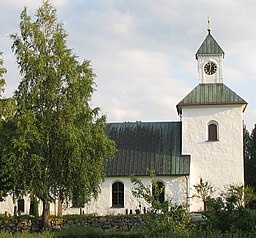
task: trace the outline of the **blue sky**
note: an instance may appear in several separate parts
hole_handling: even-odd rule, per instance
[[[92,99],[92,106],[99,106],[106,115],[109,122],[124,121],[162,121],[179,120],[176,110],[176,104],[183,98],[198,84],[197,73],[197,62],[194,55],[207,35],[207,17],[211,16],[212,34],[225,53],[224,66],[224,83],[249,103],[244,115],[246,127],[251,130],[256,122],[256,29],[254,25],[256,21],[256,2],[252,0],[217,0],[213,1],[197,0],[52,0],[52,4],[57,8],[58,21],[63,23],[68,33],[68,44],[81,61],[85,59],[91,60],[92,67],[97,76],[96,81],[97,87]],[[41,4],[41,0],[1,0],[0,17],[1,21],[0,34],[0,49],[3,53],[5,66],[8,70],[6,77],[6,96],[10,96],[17,87],[20,79],[14,55],[11,51],[11,42],[8,35],[19,31],[19,15],[25,5],[32,16]]]

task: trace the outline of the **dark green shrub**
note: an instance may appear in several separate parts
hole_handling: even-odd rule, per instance
[[[195,230],[195,226],[192,222],[191,216],[190,216],[184,208],[172,205],[169,209],[168,211],[165,211],[159,214],[159,213],[154,212],[146,214],[146,224],[143,230],[143,234],[147,237],[164,237],[189,237],[194,231]]]
[[[38,207],[39,205],[39,201],[36,197],[31,195],[30,198],[30,206],[29,215],[31,215],[35,217],[39,217]]]
[[[244,186],[230,186],[225,193],[222,194],[222,196],[214,199],[213,198],[209,200],[207,205],[209,208],[209,212],[205,213],[209,227],[219,230],[223,232],[233,232],[240,231],[244,232],[253,233],[256,231],[256,212],[253,210],[247,209],[244,205],[243,201],[244,197]]]
[[[199,230],[194,233],[189,237],[192,238],[255,238],[256,236],[255,236],[256,234],[254,233],[246,233],[241,231],[231,232],[222,232],[219,230],[213,230],[210,229],[206,230]]]
[[[134,185],[133,191],[133,195],[138,198],[143,198],[146,202],[150,204],[151,208],[151,212],[145,215],[145,219],[146,223],[144,228],[143,233],[146,238],[151,238],[159,237],[157,238],[175,237],[179,238],[188,237],[194,230],[195,226],[192,222],[191,216],[189,214],[184,208],[180,206],[174,205],[169,201],[162,202],[157,198],[162,194],[163,187],[159,187],[157,181],[154,176],[154,174],[151,174],[152,192],[150,187],[143,184],[140,179],[133,177],[132,182]]]

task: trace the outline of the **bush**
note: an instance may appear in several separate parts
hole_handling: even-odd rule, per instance
[[[231,232],[224,232],[224,233],[219,230],[213,230],[210,229],[206,230],[199,230],[194,233],[189,237],[192,238],[255,238],[256,233],[245,233],[241,231]]]
[[[195,227],[189,214],[184,208],[180,206],[174,205],[169,201],[161,202],[159,198],[163,190],[163,187],[159,187],[159,185],[153,174],[151,174],[152,192],[149,186],[145,186],[140,179],[133,177],[132,182],[134,185],[133,191],[133,195],[138,198],[143,198],[146,202],[150,204],[151,208],[151,212],[145,215],[146,220],[146,224],[143,230],[143,233],[146,238],[155,237],[161,238],[172,237],[188,237],[193,232]]]
[[[31,195],[30,198],[30,206],[29,215],[31,215],[35,217],[39,217],[39,210],[38,212],[39,201],[35,196]]]
[[[243,186],[230,186],[225,193],[222,194],[222,196],[214,199],[210,199],[208,202],[209,212],[205,213],[206,218],[207,217],[209,227],[215,229],[219,230],[223,232],[233,232],[240,231],[246,233],[255,233],[256,229],[256,211],[252,210],[246,208],[243,203],[244,195]]]
[[[195,228],[195,226],[192,222],[191,216],[190,216],[184,208],[172,205],[168,211],[165,211],[159,214],[160,213],[151,212],[153,213],[146,214],[146,224],[143,230],[143,234],[147,237],[189,237],[193,232]]]

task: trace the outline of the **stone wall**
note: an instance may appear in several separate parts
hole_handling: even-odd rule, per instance
[[[134,230],[142,227],[145,222],[143,216],[133,215],[135,216],[130,215],[128,216],[116,216],[94,217],[85,217],[68,219],[66,218],[53,218],[49,219],[49,230],[59,230],[71,227],[96,227],[104,230],[106,229],[127,231],[130,230]],[[16,232],[17,231],[40,231],[40,220],[36,219],[25,219],[21,220],[15,219],[0,219],[0,230]]]

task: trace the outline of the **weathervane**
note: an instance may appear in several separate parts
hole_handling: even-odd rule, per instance
[[[208,29],[207,29],[210,34],[211,31],[211,26],[210,17],[208,15]]]

